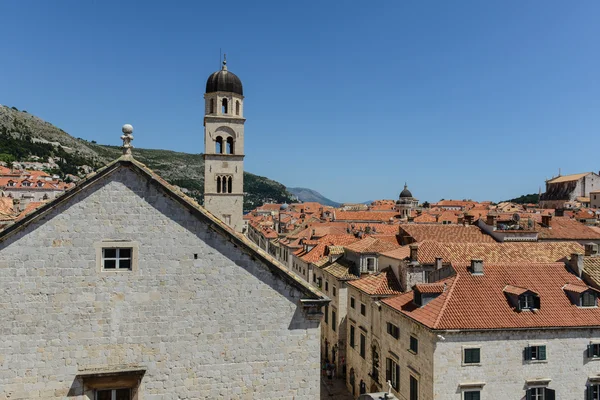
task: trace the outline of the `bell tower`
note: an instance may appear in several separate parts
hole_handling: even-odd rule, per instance
[[[243,171],[244,145],[243,90],[241,81],[238,77],[227,69],[226,59],[224,58],[221,70],[210,75],[206,83],[204,127],[205,148],[204,155],[204,207],[211,213],[238,232],[242,232],[243,226]]]

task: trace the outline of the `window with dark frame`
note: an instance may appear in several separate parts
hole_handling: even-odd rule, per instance
[[[535,345],[533,346],[529,346],[525,348],[525,360],[546,360],[546,346],[544,345]]]
[[[366,338],[365,336],[361,331],[360,336],[360,356],[364,359],[366,356]]]
[[[349,332],[350,337],[349,341],[351,349],[355,347],[355,327],[354,325],[350,325],[350,334]]]
[[[400,334],[399,329],[399,327],[389,322],[387,322],[387,333],[389,334],[396,339],[399,339]]]
[[[350,299],[350,307],[354,309],[355,309],[355,299],[356,298],[352,297]]]
[[[581,294],[581,306],[584,307],[594,307],[597,305],[596,301],[597,297],[595,293],[591,291],[587,291]]]
[[[327,323],[328,323],[329,319],[328,314],[329,316],[329,310],[328,306],[325,306],[324,315],[324,322]]]
[[[131,400],[132,398],[131,393],[131,389],[128,388],[124,389],[114,389],[100,390],[96,390],[95,396],[95,400]]]
[[[526,400],[555,400],[555,391],[551,389],[542,387],[534,387],[536,388],[531,388],[526,391]]]
[[[131,270],[132,264],[132,248],[102,248],[102,266],[103,270]]]
[[[386,382],[390,381],[393,388],[397,391],[399,391],[400,375],[400,368],[398,364],[392,359],[386,357]]]
[[[336,287],[334,286],[332,286],[332,294],[335,298],[336,294]]]
[[[410,338],[410,348],[409,346],[410,351],[416,354],[418,354],[418,339],[415,337],[411,335]]]
[[[361,303],[361,315],[366,316],[366,305],[363,303]]]
[[[419,399],[418,392],[418,381],[415,377],[411,375],[410,378],[410,400],[417,400]]]
[[[480,348],[465,348],[464,351],[464,364],[479,364],[480,362]]]
[[[465,391],[464,394],[463,399],[466,400],[480,400],[480,391],[478,390],[468,390],[470,391]]]
[[[587,399],[590,400],[600,400],[600,384],[591,384],[587,389]]]
[[[334,332],[336,331],[336,325],[337,321],[336,316],[336,311],[332,309],[331,323],[331,327]]]
[[[588,358],[599,358],[600,356],[600,343],[591,343],[593,344],[589,344],[588,347],[587,352]]]

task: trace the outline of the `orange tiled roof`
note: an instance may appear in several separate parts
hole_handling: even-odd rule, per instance
[[[501,329],[600,326],[600,308],[585,308],[574,305],[563,290],[564,285],[584,286],[582,281],[566,269],[564,263],[525,263],[485,264],[483,275],[471,275],[468,264],[455,265],[456,275],[443,281],[448,284],[448,289],[433,300],[420,308],[413,303],[413,293],[409,292],[393,298],[384,299],[383,303],[403,314],[433,329]],[[527,288],[540,296],[540,310],[518,312],[507,296],[505,290],[508,285],[520,288]]]
[[[600,239],[600,234],[581,223],[576,220],[566,217],[553,217],[550,222],[550,227],[546,227],[539,225],[535,228],[538,233],[538,239],[552,239],[575,240],[596,240]]]
[[[365,275],[359,279],[348,282],[348,284],[364,292],[369,295],[392,295],[401,293],[402,289],[397,279],[392,270],[388,267],[378,273]]]
[[[335,213],[335,220],[340,221],[376,221],[387,222],[393,219],[399,215],[397,211],[345,211],[337,210]]]
[[[363,239],[346,246],[347,249],[357,253],[380,253],[391,250],[401,246],[397,244],[395,245],[386,240],[375,238],[369,236]]]
[[[412,237],[415,241],[432,240],[438,242],[459,242],[463,243],[467,242],[478,243],[494,243],[495,241],[492,237],[484,233],[476,226],[471,225],[465,226],[461,225],[421,224],[400,224],[400,235]]]
[[[437,282],[433,283],[420,283],[413,286],[413,290],[417,290],[421,293],[432,293],[430,294],[443,293],[446,289],[446,285],[442,282]]]
[[[384,256],[396,259],[402,260],[409,257],[410,255],[410,247],[411,246],[407,245],[406,246],[402,246],[392,250],[381,253],[380,254]]]
[[[533,262],[544,263],[560,261],[564,260],[573,253],[583,253],[583,246],[576,242],[520,242],[498,243],[441,243],[430,241],[425,241],[418,244],[417,259],[420,264],[434,264],[436,257],[441,257],[446,262],[468,263],[472,259],[481,259],[485,262],[490,263],[517,262]]]

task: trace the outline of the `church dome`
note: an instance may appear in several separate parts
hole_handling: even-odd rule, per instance
[[[207,81],[206,86],[206,93],[221,92],[232,92],[243,96],[243,89],[241,81],[236,75],[228,71],[226,64],[226,60],[224,60],[222,69],[210,75]]]
[[[406,184],[404,185],[404,189],[401,193],[399,197],[402,198],[411,198],[413,197],[412,194],[408,189]]]

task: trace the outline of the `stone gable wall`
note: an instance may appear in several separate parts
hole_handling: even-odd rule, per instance
[[[83,370],[94,368],[108,369],[139,366],[147,369],[139,390],[139,399],[316,399],[319,395],[319,322],[306,319],[299,304],[301,294],[205,224],[147,180],[128,168],[122,167],[83,191],[67,203],[58,205],[50,214],[0,243],[0,345],[0,399],[91,399],[93,395],[76,376]],[[106,239],[132,241],[140,248],[137,272],[98,273],[95,245]]]

